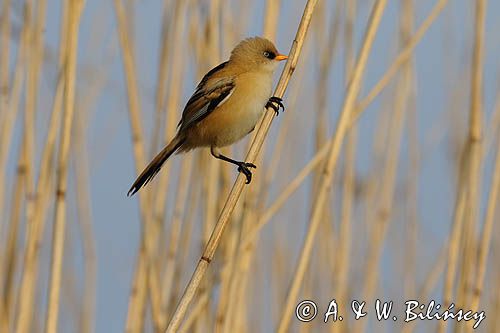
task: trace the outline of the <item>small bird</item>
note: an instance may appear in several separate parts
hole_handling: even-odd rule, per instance
[[[240,140],[252,131],[264,111],[264,107],[271,107],[278,116],[280,107],[284,110],[281,97],[271,97],[273,74],[277,67],[279,62],[289,57],[279,53],[273,43],[265,38],[254,37],[245,39],[238,44],[232,51],[229,60],[212,69],[204,76],[184,108],[177,133],[168,145],[153,159],[136,180],[128,192],[128,196],[133,195],[150,181],[159,171],[166,160],[174,153],[186,152],[198,147],[210,147],[212,155],[216,158],[237,165],[238,171],[245,174],[247,184],[251,182],[252,174],[249,168],[257,168],[254,164],[235,160],[221,154],[218,148],[230,145]]]

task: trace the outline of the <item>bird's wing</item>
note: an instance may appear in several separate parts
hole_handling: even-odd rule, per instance
[[[234,90],[235,85],[234,76],[226,75],[224,73],[224,69],[227,65],[228,62],[224,62],[207,73],[198,85],[194,93],[187,103],[184,109],[181,120],[178,125],[181,131],[182,130],[197,123],[207,116],[217,107],[223,104],[230,97]]]

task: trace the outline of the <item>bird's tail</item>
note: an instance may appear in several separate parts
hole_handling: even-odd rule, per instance
[[[155,157],[143,171],[136,180],[128,192],[127,196],[133,195],[149,182],[159,171],[166,160],[175,152],[180,148],[185,141],[184,137],[177,135],[162,151],[155,156]]]

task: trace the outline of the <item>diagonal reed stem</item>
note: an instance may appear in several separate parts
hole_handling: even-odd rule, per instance
[[[241,173],[237,178],[229,195],[215,227],[195,270],[168,326],[165,332],[175,332],[177,331],[196,292],[220,242],[221,237],[225,228],[242,192],[244,186],[245,178]],[[314,10],[317,0],[308,0],[289,55],[289,59],[286,64],[276,88],[274,96],[281,97],[283,96],[297,64],[304,41]],[[245,161],[254,162],[266,137],[275,113],[268,109],[251,145]]]

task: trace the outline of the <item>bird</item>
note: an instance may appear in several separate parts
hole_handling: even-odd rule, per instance
[[[127,194],[129,196],[133,195],[152,180],[159,171],[167,159],[173,154],[183,153],[199,147],[210,147],[211,156],[237,166],[237,170],[245,175],[247,184],[251,183],[252,175],[250,168],[256,168],[255,164],[235,160],[222,154],[219,148],[228,146],[240,140],[254,130],[257,123],[266,108],[272,108],[278,116],[280,108],[284,110],[282,99],[272,95],[273,74],[281,61],[288,59],[288,55],[280,54],[274,44],[266,38],[260,37],[251,37],[243,40],[237,44],[231,52],[229,59],[212,69],[201,79],[194,92],[185,105],[175,136],[153,159],[136,179]]]

